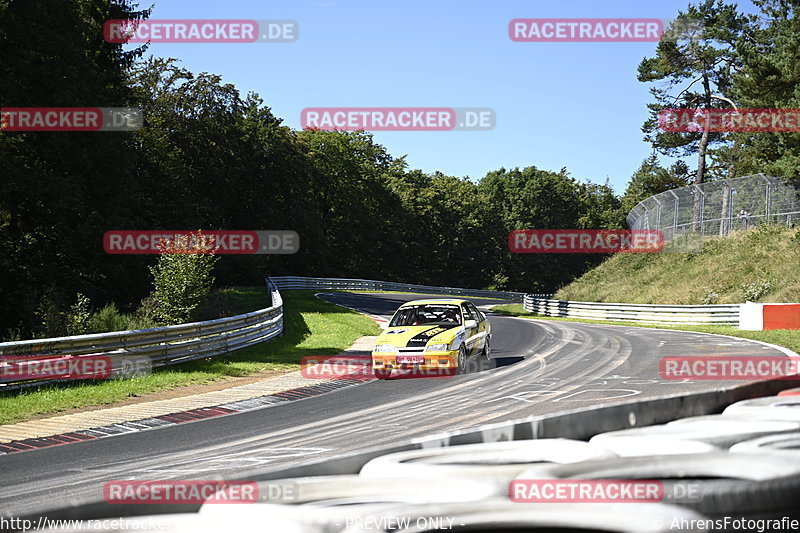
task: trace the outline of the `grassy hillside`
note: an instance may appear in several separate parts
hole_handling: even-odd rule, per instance
[[[574,282],[558,291],[556,298],[565,300],[639,303],[684,304],[740,303],[745,301],[774,302],[800,302],[800,229],[774,225],[764,225],[752,230],[735,232],[726,238],[707,238],[698,252],[690,253],[623,253],[615,255]]]

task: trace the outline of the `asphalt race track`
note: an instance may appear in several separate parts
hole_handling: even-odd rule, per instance
[[[277,469],[353,452],[369,447],[483,424],[624,401],[715,389],[733,382],[697,381],[665,381],[659,377],[658,364],[662,356],[720,355],[735,356],[784,356],[783,352],[754,342],[704,334],[490,316],[493,330],[492,353],[504,366],[468,375],[439,379],[403,379],[369,382],[318,396],[242,413],[95,440],[0,456],[0,516],[27,516],[80,501],[101,500],[103,482],[124,479],[211,479],[243,476],[256,470]],[[377,315],[390,315],[401,302],[422,297],[418,295],[336,293],[324,298]],[[478,307],[504,301],[473,299]]]

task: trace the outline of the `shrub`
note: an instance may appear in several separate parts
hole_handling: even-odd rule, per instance
[[[706,293],[703,299],[703,304],[706,305],[716,304],[719,300],[720,296],[718,292],[713,291],[709,291],[711,292]]]
[[[35,338],[42,338],[59,337],[64,335],[66,331],[64,320],[64,313],[59,310],[59,306],[52,292],[44,295],[40,300],[35,312],[38,323],[35,333]]]
[[[81,293],[77,293],[75,302],[65,311],[61,311],[63,304],[59,305],[59,300],[51,291],[41,299],[36,311],[36,315],[39,321],[39,326],[35,336],[41,338],[83,334],[88,332],[91,313],[91,304],[89,298]]]
[[[122,331],[128,329],[129,317],[122,314],[114,303],[105,306],[90,317],[88,325],[88,330],[94,333],[101,332]]]
[[[213,254],[196,253],[187,243],[173,243],[160,255],[157,264],[149,268],[154,280],[154,290],[148,299],[143,300],[143,308],[152,305],[152,309],[145,311],[145,315],[150,314],[158,325],[170,325],[188,322],[195,318],[207,298],[215,279],[211,274],[218,257]],[[197,233],[198,241],[201,233]]]
[[[90,305],[90,301],[88,297],[78,292],[75,302],[64,315],[64,322],[67,335],[79,335],[87,333],[89,329],[89,325],[91,314]]]
[[[741,286],[741,293],[744,300],[749,301],[756,302],[770,292],[774,285],[770,281],[760,280],[749,284],[745,284]]]

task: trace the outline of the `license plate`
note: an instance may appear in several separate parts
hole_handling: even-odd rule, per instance
[[[408,363],[424,363],[424,356],[397,356],[397,363],[401,364]]]

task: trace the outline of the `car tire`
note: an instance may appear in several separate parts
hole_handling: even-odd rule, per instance
[[[483,349],[482,354],[483,357],[488,360],[490,359],[491,350],[490,345],[490,340],[488,336],[487,335],[484,345]]]
[[[391,377],[392,371],[390,370],[381,369],[377,369],[373,371],[376,378],[380,380],[387,380]]]
[[[457,362],[456,375],[464,375],[468,373],[467,362],[468,364],[468,358],[465,346],[463,343],[459,349],[457,358]]]

